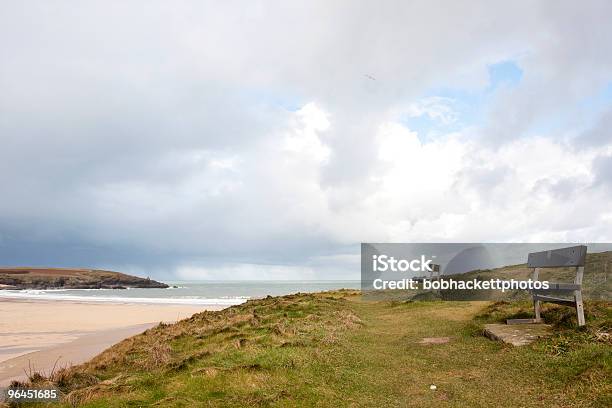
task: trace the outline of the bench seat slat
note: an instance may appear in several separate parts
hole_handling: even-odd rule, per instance
[[[554,297],[534,294],[533,296],[533,300],[535,301],[539,300],[540,301],[558,304],[568,306],[575,306],[575,302],[573,299],[561,298]]]
[[[542,294],[540,293],[561,292],[572,292],[576,290],[581,290],[582,285],[573,283],[549,283],[549,289],[535,289],[531,290],[531,293]]]

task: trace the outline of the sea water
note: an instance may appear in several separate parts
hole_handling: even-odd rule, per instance
[[[290,294],[300,292],[304,293],[324,291],[344,288],[349,289],[360,289],[360,280],[319,280],[299,281],[163,281],[171,287],[165,289],[149,288],[115,289],[56,289],[34,290],[0,290],[0,298],[53,300],[97,302],[162,304],[182,304],[220,306],[229,306],[242,303],[249,299],[261,298],[269,295],[273,296]]]

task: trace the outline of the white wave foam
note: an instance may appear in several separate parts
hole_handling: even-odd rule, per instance
[[[52,294],[48,291],[40,290],[27,290],[23,291],[3,290],[0,293],[0,298],[19,299],[64,301],[80,302],[113,303],[128,303],[151,304],[174,304],[195,305],[218,306],[231,306],[243,303],[248,299],[247,297],[233,298],[211,298],[191,297],[171,298],[173,297],[155,298],[121,297],[103,296],[82,296],[70,295]]]

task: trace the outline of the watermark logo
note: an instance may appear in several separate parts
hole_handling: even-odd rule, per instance
[[[415,272],[433,272],[433,259],[427,259],[426,255],[421,255],[420,258],[411,260],[403,259],[396,259],[395,257],[382,254],[383,255],[372,255],[372,272],[384,272],[388,271],[395,272],[406,272],[410,271]]]

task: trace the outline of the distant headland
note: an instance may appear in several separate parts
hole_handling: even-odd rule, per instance
[[[139,288],[168,288],[166,284],[147,278],[143,278],[118,272],[90,269],[66,268],[15,267],[0,267],[0,289],[11,289],[15,290],[24,289],[114,289]]]

